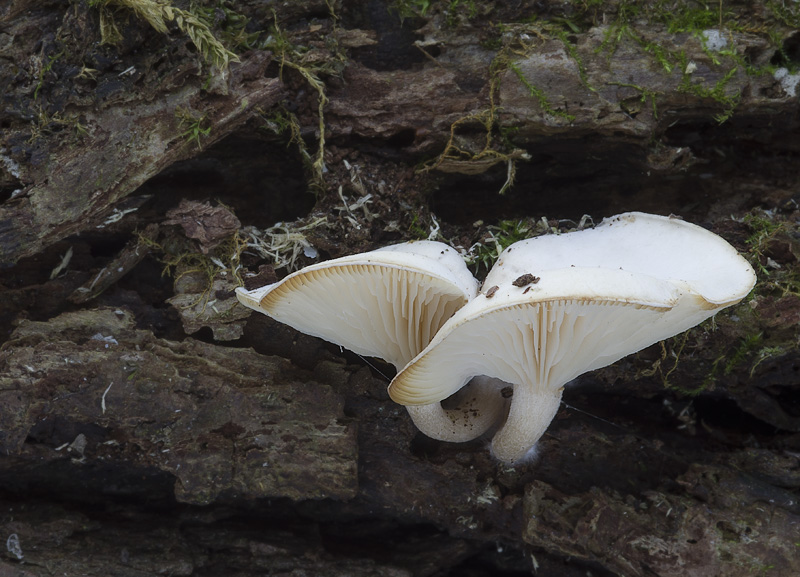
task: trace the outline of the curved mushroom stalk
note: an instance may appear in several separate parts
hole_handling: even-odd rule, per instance
[[[427,436],[437,440],[452,442],[464,442],[473,440],[504,421],[508,408],[508,400],[502,396],[502,388],[508,384],[500,380],[481,376],[476,376],[462,389],[457,392],[453,399],[454,407],[446,409],[439,403],[405,407],[416,427]]]
[[[501,460],[512,463],[524,459],[556,414],[564,385],[582,373],[606,366],[629,354],[681,332],[744,298],[755,284],[755,274],[749,264],[726,242],[706,230],[676,219],[638,214],[628,214],[608,219],[594,230],[532,239],[512,245],[503,252],[484,283],[486,292],[464,306],[444,324],[429,345],[396,376],[388,390],[393,400],[404,405],[425,405],[447,398],[476,375],[488,375],[515,385],[508,417],[495,436],[492,452]]]
[[[396,245],[361,254],[348,256],[312,265],[289,275],[280,282],[250,291],[237,288],[237,296],[243,305],[263,313],[300,331],[345,347],[361,355],[383,358],[399,370],[428,344],[440,327],[460,308],[476,295],[478,284],[454,249],[440,242],[419,241]],[[427,408],[412,409],[412,418],[426,435],[443,440],[467,440],[479,436],[504,416],[505,408],[486,387],[478,386],[475,391],[480,403],[485,405],[482,410],[457,413],[443,410],[437,401]]]
[[[545,432],[557,413],[560,406],[563,392],[563,387],[549,391],[532,391],[525,387],[517,387],[514,392],[514,399],[505,424],[497,433],[492,440],[491,449],[493,456],[502,461],[508,463],[524,462],[538,440]]]

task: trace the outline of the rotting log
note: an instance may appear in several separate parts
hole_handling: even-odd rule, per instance
[[[268,55],[256,54],[233,76],[228,94],[219,98],[201,97],[202,87],[198,84],[181,86],[173,91],[148,95],[145,101],[124,101],[104,110],[88,109],[80,112],[87,135],[71,146],[60,146],[55,150],[42,151],[43,156],[36,165],[20,167],[19,178],[25,185],[20,196],[5,202],[0,217],[0,262],[12,263],[22,256],[34,254],[55,241],[99,225],[111,217],[114,205],[171,164],[194,155],[194,143],[185,136],[186,128],[175,118],[175,110],[191,110],[198,120],[216,128],[206,142],[212,144],[248,120],[253,109],[259,107],[270,108],[284,95],[279,80],[260,78],[270,60]]]
[[[22,462],[34,462],[45,471],[61,460],[74,463],[78,476],[84,464],[122,461],[134,469],[167,472],[175,477],[175,497],[182,502],[197,504],[212,503],[221,492],[245,498],[286,497],[294,499],[326,498],[345,499],[354,497],[357,491],[355,425],[342,415],[343,400],[330,386],[314,383],[308,376],[295,371],[285,359],[264,357],[246,349],[228,349],[190,340],[178,343],[155,339],[150,332],[135,329],[133,316],[123,310],[98,309],[67,313],[46,322],[26,322],[17,329],[2,351],[0,386],[3,407],[0,451]]]
[[[652,491],[638,497],[616,495],[595,487],[586,493],[565,495],[537,480],[527,487],[525,502],[526,527],[523,534],[525,541],[539,548],[560,550],[565,556],[596,561],[620,575],[641,576],[654,574],[666,577],[715,574],[721,577],[762,572],[773,572],[777,575],[794,575],[799,569],[796,543],[786,542],[785,536],[794,533],[800,520],[800,509],[793,491],[777,487],[727,467],[694,464],[686,473],[675,480],[682,490],[677,494]]]
[[[297,63],[284,51],[271,68],[272,51],[250,50],[226,71],[202,65],[186,47],[186,39],[161,37],[143,22],[129,21],[121,49],[99,47],[99,13],[84,2],[66,6],[56,3],[23,16],[28,4],[20,0],[1,14],[5,41],[10,48],[1,69],[5,93],[2,181],[10,196],[0,207],[0,262],[12,263],[68,236],[97,226],[110,216],[115,204],[175,162],[194,156],[284,100],[299,108],[306,135],[313,135],[316,90],[296,79],[288,86],[281,81],[283,69],[303,70],[304,78],[324,69],[325,60],[343,59],[352,51],[340,78],[328,76],[325,129],[329,142],[344,143],[353,138],[365,140],[368,149],[393,148],[398,141],[407,160],[429,155],[455,152],[465,174],[488,169],[486,154],[501,164],[519,148],[525,148],[535,166],[552,147],[591,135],[610,155],[630,153],[630,170],[674,173],[697,161],[708,162],[707,152],[672,144],[664,136],[675,124],[703,124],[715,116],[741,115],[749,124],[781,123],[748,135],[788,135],[797,128],[796,85],[765,66],[793,52],[797,37],[787,34],[781,46],[762,33],[732,30],[715,45],[697,31],[670,32],[662,23],[643,26],[616,19],[613,25],[592,24],[586,13],[585,29],[567,34],[552,25],[509,24],[497,30],[435,11],[425,24],[399,38],[386,30],[397,19],[377,1],[363,14],[356,6],[342,5],[339,17],[304,22],[302,6],[281,16],[279,30],[299,27],[284,42],[303,44],[305,61]],[[513,8],[481,7],[501,22],[530,17],[535,8],[520,5]],[[236,6],[254,29],[268,30],[272,23],[251,2]],[[471,119],[477,122],[467,133],[450,138],[450,126]],[[375,52],[398,56],[390,67],[375,67]],[[762,15],[765,25],[785,31],[786,25]],[[610,21],[621,7],[612,3],[606,9]],[[490,133],[514,134],[511,144]],[[181,124],[180,111],[198,125]],[[743,11],[738,17],[758,18],[758,13]],[[153,44],[159,45],[165,54],[155,54]],[[319,10],[317,3],[308,3],[307,10]],[[773,145],[794,150],[789,142]],[[592,174],[591,161],[582,175]]]
[[[0,282],[0,441],[0,535],[8,539],[0,570],[38,576],[49,570],[101,575],[306,573],[318,575],[514,575],[535,569],[550,576],[708,574],[796,573],[792,531],[797,513],[798,413],[798,136],[798,8],[789,2],[726,3],[712,6],[678,1],[670,22],[655,3],[438,2],[401,20],[384,2],[292,2],[273,13],[268,3],[247,0],[215,7],[210,30],[234,39],[239,59],[226,72],[208,65],[173,21],[166,36],[120,7],[121,44],[101,44],[99,11],[88,2],[14,0],[0,8],[0,261],[6,268]],[[759,284],[748,302],[689,332],[581,379],[565,391],[564,404],[532,463],[511,470],[491,460],[483,440],[453,446],[423,438],[385,392],[387,370],[265,319],[235,308],[235,269],[215,269],[212,286],[180,257],[233,257],[197,245],[164,216],[184,199],[232,206],[245,231],[280,221],[303,238],[323,259],[435,233],[458,247],[490,246],[505,220],[538,232],[571,230],[585,213],[596,219],[628,209],[680,214],[723,235],[758,267]],[[312,168],[320,135],[320,85],[324,95],[325,172]],[[272,279],[271,263],[245,252],[236,263]],[[138,260],[139,232],[156,225],[146,257]],[[726,43],[717,51],[708,45],[716,30]],[[516,185],[496,195],[515,170]],[[170,261],[177,278],[161,276]],[[301,249],[296,265],[313,261]]]

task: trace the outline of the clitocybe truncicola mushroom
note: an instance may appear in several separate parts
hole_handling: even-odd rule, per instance
[[[450,396],[476,375],[495,377],[515,386],[509,414],[492,441],[492,454],[509,464],[524,460],[556,414],[565,384],[585,372],[606,366],[627,355],[686,330],[723,309],[744,299],[757,280],[751,266],[727,242],[709,231],[675,218],[628,212],[605,220],[594,229],[559,235],[547,235],[515,243],[503,251],[484,282],[483,292],[453,314],[423,351],[407,364],[391,383],[388,391],[394,401],[408,406],[433,404]]]
[[[450,247],[440,242],[418,241],[395,245],[365,253],[348,256],[312,265],[289,275],[279,282],[249,291],[237,288],[237,297],[243,305],[266,314],[305,333],[345,347],[358,354],[383,358],[399,370],[424,349],[442,325],[460,308],[477,295],[478,284],[459,255]],[[470,385],[469,393],[455,409],[444,410],[439,401],[407,407],[412,420],[423,433],[439,440],[466,441],[481,435],[503,417],[508,404],[500,393],[500,386],[494,380],[482,377]]]

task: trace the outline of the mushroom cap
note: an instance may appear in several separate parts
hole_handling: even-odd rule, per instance
[[[429,345],[398,374],[388,388],[391,398],[402,405],[427,404],[446,398],[475,375],[484,375],[551,393],[584,372],[606,366],[627,355],[687,329],[745,297],[756,282],[752,267],[726,242],[709,231],[677,219],[637,213],[628,213],[607,219],[594,230],[533,238],[510,245],[500,256],[484,282],[484,293],[459,310],[439,331]],[[535,282],[518,287],[513,282],[524,275],[541,277]]]
[[[620,270],[576,267],[549,272],[523,295],[527,288],[504,285],[491,297],[481,294],[457,312],[439,331],[425,350],[411,361],[394,379],[389,388],[390,398],[403,405],[429,404],[450,396],[474,376],[484,375],[515,384],[525,384],[545,390],[560,387],[580,374],[606,365],[675,333],[672,323],[662,320],[683,300],[696,300],[676,286],[647,276]],[[674,318],[683,327],[682,319]]]
[[[314,264],[289,275],[279,282],[250,291],[238,287],[236,296],[243,305],[264,313],[304,333],[322,338],[363,355],[380,357],[400,368],[425,347],[442,324],[477,293],[477,283],[456,251],[443,243],[431,241],[415,241]]]
[[[545,235],[517,242],[503,251],[486,279],[484,286],[502,285],[526,273],[537,275],[542,271],[570,267],[595,267],[621,269],[671,281],[684,281],[696,293],[713,305],[739,302],[756,283],[756,276],[751,266],[730,244],[712,232],[676,217],[667,217],[637,212],[630,212],[607,218],[594,228],[557,235]]]

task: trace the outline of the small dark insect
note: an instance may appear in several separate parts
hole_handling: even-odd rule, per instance
[[[507,386],[508,387],[504,387],[501,391],[501,396],[504,398],[511,398],[513,395],[513,387]]]
[[[512,282],[513,285],[517,287],[522,287],[526,286],[530,284],[535,284],[539,282],[540,278],[533,275],[529,273],[525,273]]]
[[[527,293],[530,289],[532,287],[528,286],[523,292],[522,295],[527,294]]]
[[[500,288],[496,285],[492,287],[486,292],[486,298],[492,298],[498,290]]]

